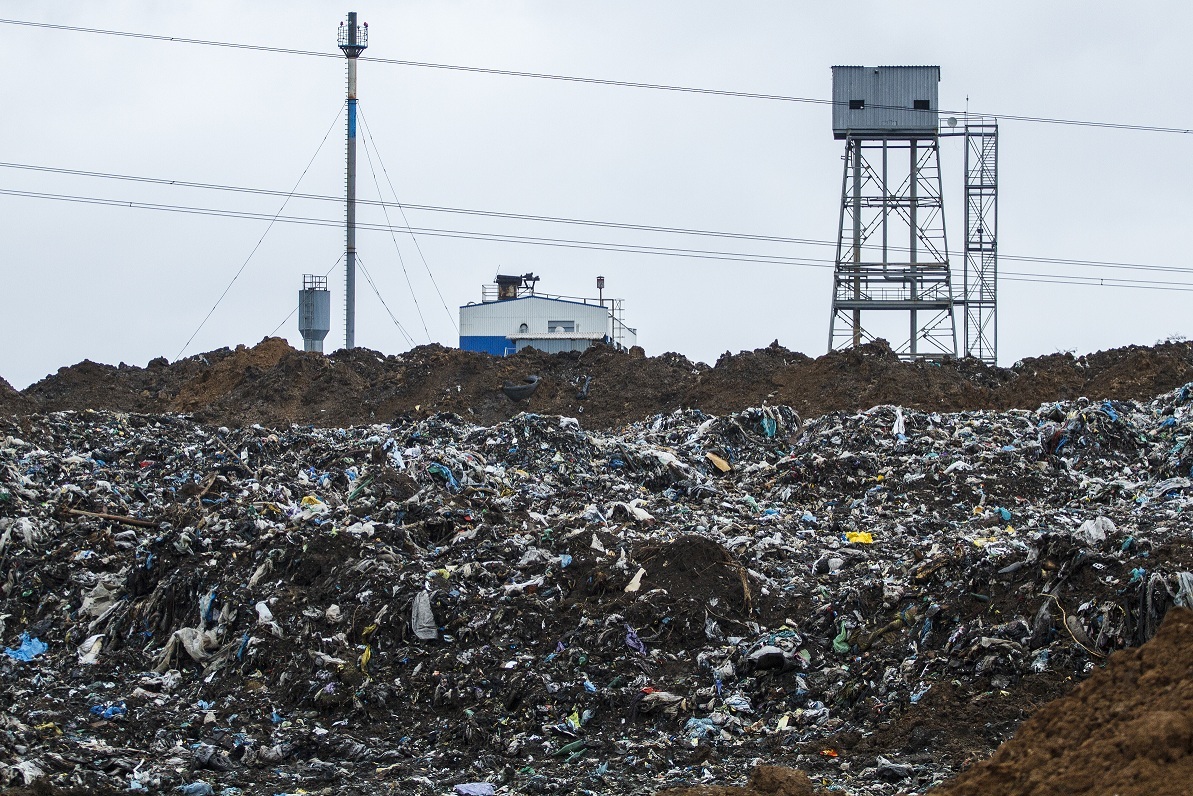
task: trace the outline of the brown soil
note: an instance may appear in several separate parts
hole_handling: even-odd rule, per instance
[[[670,788],[659,792],[657,796],[816,796],[825,792],[816,788],[806,775],[796,770],[772,766],[758,766],[753,771],[746,786],[742,787],[728,786],[699,786],[688,788]]]
[[[1143,646],[1115,653],[1108,663],[1066,697],[1050,703],[1021,725],[1014,738],[1003,745],[990,760],[982,762],[933,794],[937,796],[1041,796],[1048,794],[1117,794],[1121,796],[1161,796],[1193,793],[1193,610],[1171,609],[1156,637]]]
[[[505,359],[428,344],[388,358],[365,348],[325,355],[296,351],[279,338],[268,338],[252,348],[223,349],[171,363],[160,357],[145,367],[102,365],[87,361],[60,370],[18,394],[0,384],[0,413],[11,415],[60,410],[105,409],[144,412],[186,412],[213,423],[285,425],[294,423],[332,426],[389,421],[400,415],[453,411],[486,425],[525,411],[581,417],[589,428],[609,428],[679,408],[698,408],[718,415],[765,403],[786,404],[809,417],[836,410],[858,410],[885,403],[935,410],[1034,408],[1043,402],[1079,397],[1143,400],[1193,380],[1193,343],[1173,342],[1150,347],[1130,346],[1080,357],[1058,354],[1024,360],[1011,368],[991,367],[970,359],[938,363],[904,363],[882,342],[813,359],[778,346],[721,357],[712,368],[671,352],[652,358],[599,346],[582,353],[548,355],[531,349]],[[499,388],[505,380],[518,382],[531,373],[543,377],[539,389],[527,401],[510,401]],[[577,385],[591,376],[588,399],[577,399]]]
[[[33,402],[23,396],[17,391],[5,380],[0,377],[0,416],[21,414],[32,410],[34,406]]]

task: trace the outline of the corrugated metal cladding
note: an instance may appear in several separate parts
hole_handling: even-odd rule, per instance
[[[848,135],[878,137],[907,137],[915,135],[936,135],[938,131],[938,94],[940,71],[939,66],[833,66],[833,129],[835,138],[844,140]]]
[[[584,351],[592,345],[593,341],[588,339],[561,338],[555,339],[515,340],[517,352],[527,348],[534,348],[548,354],[576,351]]]
[[[598,305],[534,296],[460,306],[460,349],[479,351],[501,356],[528,346],[550,352],[583,350],[591,345],[593,336],[603,339],[610,338],[609,308]],[[518,338],[522,334],[547,334],[553,332],[562,336],[554,339],[525,341]],[[567,333],[576,333],[576,338],[563,337]]]
[[[608,334],[609,309],[598,305],[532,296],[509,300],[467,305],[460,308],[460,337],[475,336],[497,336],[510,337],[520,332],[545,333],[552,331],[549,323],[572,324],[570,331]]]

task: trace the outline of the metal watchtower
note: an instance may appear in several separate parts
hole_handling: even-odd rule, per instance
[[[846,142],[829,339],[829,351],[858,346],[881,336],[889,339],[899,356],[906,359],[936,359],[957,354],[956,335],[939,162],[938,93],[939,66],[833,66],[833,137]],[[889,317],[895,313],[905,313],[909,321],[903,332]],[[863,322],[863,314],[878,311],[887,317]]]

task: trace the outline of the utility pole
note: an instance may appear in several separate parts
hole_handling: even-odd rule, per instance
[[[347,23],[341,23],[338,35],[338,44],[347,59],[348,74],[347,101],[348,106],[347,127],[346,225],[345,349],[353,349],[355,344],[355,279],[356,257],[355,228],[356,160],[357,96],[357,58],[367,47],[367,23],[362,27],[357,25],[357,12],[349,12]]]

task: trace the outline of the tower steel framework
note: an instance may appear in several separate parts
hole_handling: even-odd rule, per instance
[[[894,135],[847,135],[829,338],[829,351],[858,346],[879,336],[889,336],[895,352],[904,359],[935,359],[957,355],[956,335],[939,160],[938,134],[906,133]],[[863,324],[863,313],[906,313],[909,316],[905,341],[886,324],[880,330]]]
[[[964,354],[991,364],[997,364],[997,299],[998,259],[997,254],[998,128],[996,119],[967,117],[964,126],[965,148],[965,265],[962,296],[964,307]]]

